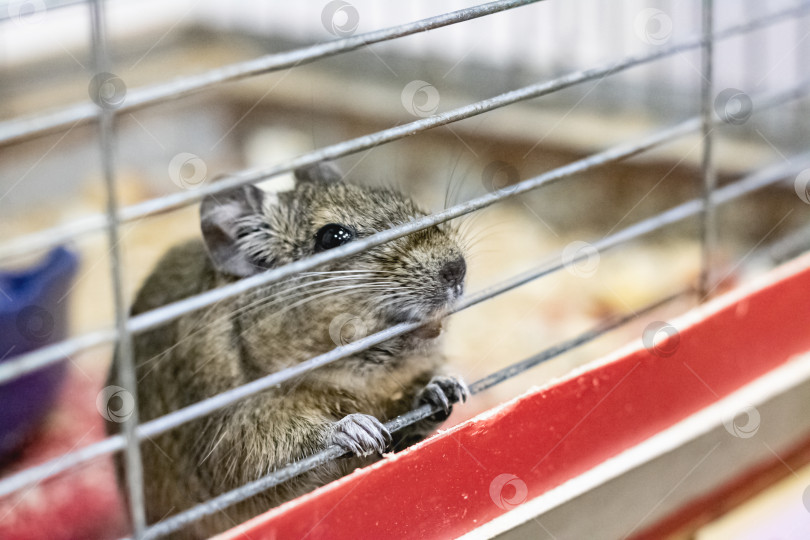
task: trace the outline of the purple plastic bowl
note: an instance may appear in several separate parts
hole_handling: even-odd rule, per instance
[[[65,297],[78,265],[77,257],[65,248],[59,247],[52,251],[34,267],[22,271],[10,272],[0,272],[0,362],[7,362],[21,354],[65,338],[67,325],[67,302]],[[61,360],[46,367],[4,384],[0,385],[0,461],[7,457],[24,443],[27,437],[39,424],[54,402],[66,372],[66,360]]]

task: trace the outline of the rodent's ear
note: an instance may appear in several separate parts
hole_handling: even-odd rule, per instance
[[[340,182],[343,178],[343,174],[337,166],[331,162],[321,162],[309,166],[300,168],[295,170],[295,177],[298,182],[310,182],[333,183]]]
[[[263,207],[267,194],[252,184],[247,184],[218,194],[207,195],[202,201],[200,207],[201,230],[208,253],[216,269],[220,272],[240,277],[247,277],[265,269],[253,262],[248,254],[239,244],[240,234],[244,229],[244,218],[252,216],[263,217]]]

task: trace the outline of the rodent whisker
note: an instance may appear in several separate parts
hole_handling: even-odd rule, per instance
[[[229,314],[231,316],[251,307],[252,305],[276,300],[292,294],[297,291],[328,282],[352,280],[358,279],[358,277],[352,277],[340,276],[308,281],[294,286],[280,290],[268,296],[261,296],[249,304],[234,311]],[[252,294],[256,296],[260,295],[277,287],[269,286],[267,287],[258,289]],[[282,282],[283,285],[303,278],[295,278],[297,279]]]
[[[346,285],[330,286],[313,290],[306,290],[287,295],[280,294],[261,299],[241,308],[237,311],[241,312],[246,309],[262,308],[266,308],[273,304],[283,301],[289,301],[294,298],[299,298],[303,295],[308,295],[312,293],[317,293],[289,306],[287,306],[278,313],[282,313],[288,309],[291,309],[311,300],[322,296],[326,294],[358,289],[376,289],[383,286],[388,286],[392,285],[399,286],[397,282],[369,282],[350,285]],[[339,278],[330,278],[329,281],[338,280],[343,280]],[[328,280],[321,280],[316,283],[322,283]],[[300,286],[295,288],[301,288]]]
[[[456,171],[464,155],[463,148],[458,154],[453,165],[445,188],[444,205],[444,209],[447,209],[449,203],[455,198],[458,193],[459,192],[453,193],[457,188],[460,192],[460,186],[462,185],[469,174],[469,165],[467,165],[466,170],[461,176],[456,177]],[[453,185],[455,181],[456,186]]]
[[[499,225],[495,224],[479,231],[471,238],[464,241],[464,248],[468,253],[472,253],[475,250],[477,250],[481,243],[487,240],[491,237],[499,233],[499,231],[495,230]]]
[[[386,326],[411,324],[420,330],[388,338],[368,348],[351,347],[329,365],[299,375],[173,429],[141,447],[146,518],[150,524],[190,507],[197,499],[215,497],[335,444],[352,455],[298,475],[230,507],[229,516],[209,515],[185,529],[189,537],[210,537],[229,527],[231,514],[240,522],[340,477],[378,458],[387,448],[398,449],[428,436],[443,421],[437,414],[403,428],[395,448],[382,423],[437,399],[456,402],[464,383],[446,373],[439,340],[440,320],[463,290],[468,265],[460,232],[471,225],[451,220],[334,261],[184,313],[163,325],[132,336],[140,418],[147,421],[313,358],[344,343],[372,335]],[[298,261],[400,223],[410,223],[429,215],[414,200],[387,185],[369,186],[337,181],[344,176],[328,161],[296,170],[295,188],[271,195],[250,183],[203,197],[199,207],[201,237],[179,244],[165,254],[137,293],[131,312],[138,315],[284,264]],[[468,187],[454,169],[445,192],[445,203],[464,198]],[[120,360],[114,360],[107,384],[118,384]],[[125,467],[119,454],[115,468],[123,485]],[[121,426],[107,423],[110,436]],[[456,158],[459,173],[468,164]]]
[[[394,276],[398,276],[402,274],[399,272],[387,270],[348,270],[344,271],[307,272],[300,275],[308,277],[313,276],[328,276],[336,274],[347,277],[359,277],[367,276],[371,277]]]
[[[290,305],[285,306],[273,314],[276,316],[280,315],[288,311],[318,298],[328,295],[336,295],[344,294],[349,291],[365,287],[362,285],[343,285],[345,286],[330,287],[325,290],[320,290],[316,293],[306,297]],[[253,306],[256,307],[269,307],[266,305],[261,306]],[[289,298],[285,298],[284,300],[289,300]]]
[[[355,280],[367,277],[374,277],[370,274],[356,274],[358,275],[332,277],[316,280],[307,281],[294,287],[282,289],[275,294],[268,297],[264,297],[261,299],[273,298],[271,297],[290,292],[298,289],[305,288],[310,286],[332,281],[340,281]],[[292,282],[301,280],[309,276],[300,276],[284,281],[280,283],[272,284],[266,287],[257,289],[253,294],[255,295],[264,293],[269,290],[277,288],[281,285],[285,285]]]
[[[485,210],[468,214],[460,218],[459,221],[458,233],[462,240],[465,240],[470,231],[483,217],[486,213],[486,208]]]
[[[148,365],[156,363],[170,352],[183,343],[199,334],[214,325],[222,322],[237,315],[241,314],[255,307],[259,308],[262,304],[274,301],[288,300],[314,291],[299,291],[299,293],[291,293],[292,291],[310,286],[317,285],[328,281],[343,280],[343,277],[338,277],[312,281],[289,288],[267,297],[260,298],[227,314],[206,322],[198,328],[192,329],[185,335],[180,338],[167,349],[159,354],[147,359],[141,361],[138,365]],[[289,279],[256,290],[255,293],[259,294],[264,291],[286,284],[292,283],[304,279],[300,276],[296,276]],[[219,303],[212,306],[197,320],[201,322],[206,320],[206,315],[212,311]],[[364,276],[352,276],[352,279],[358,279]],[[290,296],[284,297],[285,293]],[[148,375],[148,371],[144,376]]]
[[[381,274],[391,274],[395,272],[388,270],[338,270],[334,271],[325,271],[307,272],[303,272],[299,275],[303,276],[316,275],[326,275],[344,273],[351,273],[370,274],[374,273]]]
[[[353,276],[340,276],[311,281],[288,288],[269,296],[260,298],[225,315],[207,322],[176,341],[169,349],[141,362],[140,365],[147,365],[158,361],[176,347],[212,326],[232,317],[244,314],[252,309],[265,308],[280,302],[293,300],[305,295],[309,295],[314,293],[341,292],[343,288],[318,288],[312,291],[308,288],[328,282],[357,280],[366,277],[364,272]],[[375,282],[371,281],[357,286],[370,288],[379,285],[396,285],[400,288],[412,289],[394,282]],[[304,278],[297,276],[281,282],[282,285],[299,281]],[[280,284],[276,283],[263,289],[267,290]],[[305,302],[302,302],[290,307],[295,307]],[[205,321],[203,316],[199,321]],[[311,297],[304,300],[315,299]],[[317,297],[324,296],[320,293]],[[262,288],[256,291],[262,292]]]
[[[228,314],[231,316],[242,314],[249,310],[261,308],[266,308],[272,305],[289,301],[326,290],[334,289],[330,286],[316,288],[299,286],[294,288],[304,290],[289,290],[281,291],[273,295],[255,300],[249,304],[238,309]],[[319,284],[314,282],[313,286]]]
[[[467,245],[471,245],[471,243],[476,242],[479,238],[488,236],[495,233],[495,230],[505,226],[501,223],[492,223],[481,228],[473,229],[473,227],[478,225],[478,220],[482,218],[482,214],[475,214],[462,223],[463,230],[461,241]]]

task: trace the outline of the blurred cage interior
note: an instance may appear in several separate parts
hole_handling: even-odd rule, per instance
[[[701,34],[701,1],[618,2],[548,0],[211,88],[184,98],[116,115],[115,165],[120,207],[198,187],[220,174],[267,166],[340,142],[476,102],[521,87],[664,48]],[[432,212],[506,186],[701,114],[701,51],[698,47],[341,158],[339,163],[356,181],[399,185]],[[107,2],[110,69],[131,90],[278,52],[417,20],[474,5],[455,1],[385,3],[352,0],[324,17],[326,2],[111,1]],[[640,238],[574,268],[536,280],[453,316],[446,338],[446,355],[471,382],[588,328],[608,316],[630,312],[697,282],[702,267],[698,220],[691,219]],[[572,178],[497,203],[466,218],[474,243],[467,290],[476,291],[532,268],[576,241],[593,241],[701,195],[703,143],[699,130],[638,155],[588,170]],[[807,151],[809,102],[801,97],[759,112],[757,97],[791,91],[806,84],[810,13],[801,2],[719,0],[714,5],[715,31],[799,7],[792,17],[714,43],[713,152],[719,186]],[[34,138],[5,142],[0,153],[0,263],[5,271],[33,264],[44,251],[25,249],[27,235],[104,213],[105,197],[95,122]],[[5,122],[88,100],[88,82],[95,72],[87,4],[79,2],[12,2],[0,9],[0,121]],[[717,209],[713,295],[805,250],[810,243],[806,194],[798,196],[794,176]],[[67,379],[54,411],[28,444],[6,463],[5,474],[103,438],[102,420],[94,406],[112,356],[111,345],[91,348],[70,358]],[[114,326],[114,311],[106,231],[98,230],[70,242],[81,260],[74,282],[58,301],[67,303],[70,336]],[[126,302],[169,246],[198,234],[197,205],[120,225]],[[645,321],[637,321],[476,396],[469,406],[458,408],[449,422],[457,423],[640,336]],[[115,511],[86,525],[92,533],[126,534],[107,456],[33,489],[73,489],[94,494],[86,504]],[[7,518],[36,515],[38,504],[24,490],[0,501]],[[662,316],[682,312],[696,301],[685,297],[665,309]],[[291,179],[285,174],[262,183],[266,189],[278,189]],[[496,176],[484,173],[494,163],[500,164]]]

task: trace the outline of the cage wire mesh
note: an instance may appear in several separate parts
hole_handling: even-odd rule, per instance
[[[180,316],[416,232],[506,203],[520,204],[552,231],[571,227],[588,236],[516,272],[492,271],[495,281],[466,294],[452,312],[457,313],[566,270],[576,278],[592,276],[602,257],[651,235],[689,223],[699,248],[686,254],[700,263],[692,279],[644,295],[563,341],[548,338],[544,350],[485,373],[469,386],[475,395],[643,317],[670,302],[696,293],[700,301],[716,293],[744,260],[782,259],[805,249],[808,236],[803,205],[809,204],[806,105],[809,2],[623,2],[620,9],[597,1],[503,0],[466,7],[456,2],[403,4],[379,9],[369,2],[305,2],[283,6],[251,1],[237,8],[220,2],[153,4],[138,16],[141,7],[125,1],[11,2],[0,13],[6,41],[7,98],[0,127],[4,208],[11,217],[38,204],[45,184],[51,197],[63,197],[99,163],[104,188],[96,204],[45,227],[16,228],[5,222],[0,259],[11,265],[68,242],[105,233],[108,245],[96,255],[109,260],[114,325],[92,328],[0,363],[1,385],[101,345],[116,344],[122,388],[136,393],[131,337],[175,320]],[[340,158],[367,177],[389,172],[397,158],[382,145],[429,136],[444,128],[461,155],[468,153],[484,163],[474,190],[419,176],[448,166],[423,147],[414,147],[431,166],[407,165],[409,182],[438,208],[442,192],[459,192],[432,214],[318,254],[134,316],[128,315],[132,276],[122,246],[135,225],[192,209],[203,197],[253,182],[274,189],[295,169]],[[404,322],[142,424],[134,409],[121,424],[123,432],[73,449],[51,460],[11,472],[0,479],[0,496],[22,496],[28,488],[107,454],[125,453],[128,503],[135,539],[162,536],[341,456],[343,451],[335,445],[156,523],[145,523],[140,443],[258,393],[421,327],[419,322]],[[600,168],[625,160],[632,164],[668,163],[646,193],[635,193],[609,225],[594,231],[580,228],[589,213],[598,214],[600,193],[558,210],[560,197],[584,197],[584,183],[566,192],[556,191],[581,176],[596,184]],[[724,233],[740,222],[724,214],[757,212],[763,203],[741,207],[745,197],[767,189],[767,200],[792,199],[784,216],[724,255]],[[167,78],[167,63],[136,70],[187,16],[197,24],[178,40],[211,55],[212,68],[181,49],[162,51],[180,71]],[[31,27],[51,33],[66,19],[73,30],[53,37],[78,66],[53,70],[44,59],[49,47]],[[684,185],[639,215],[633,211],[683,162],[692,167]],[[174,185],[155,188],[159,195],[126,201],[133,169],[143,178],[166,178],[166,163]],[[480,157],[467,141],[533,139],[503,158],[497,147]],[[252,105],[198,115],[199,107],[224,96],[227,87]],[[256,106],[275,91],[285,98],[268,106],[282,127],[251,120]],[[334,118],[319,135],[288,127],[306,123],[309,108]],[[427,404],[385,424],[393,432],[437,412]],[[519,167],[513,163],[555,144],[557,153],[545,167]],[[228,135],[242,122],[258,134],[238,146]],[[151,48],[126,50],[138,34],[156,30]],[[52,149],[77,138],[69,157],[46,159]],[[316,88],[309,103],[297,96],[295,84]],[[358,114],[361,119],[354,131],[334,126]],[[212,48],[213,36],[226,36],[231,49]],[[90,36],[90,47],[78,56],[81,40],[76,28]],[[791,231],[774,244],[772,231],[788,226]],[[158,148],[143,152],[143,139],[153,139]],[[216,181],[207,181],[215,169],[229,171]],[[290,89],[284,77],[303,73]],[[393,114],[385,101],[392,96],[399,110]],[[81,98],[90,74],[90,100]],[[128,65],[131,78],[116,75]],[[237,117],[231,128],[222,117]]]

